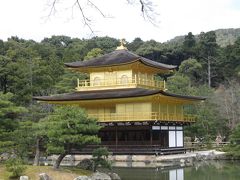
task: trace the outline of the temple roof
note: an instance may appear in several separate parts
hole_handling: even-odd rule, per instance
[[[132,97],[141,97],[146,96],[159,94],[165,96],[173,97],[183,99],[192,100],[194,101],[203,100],[207,99],[205,97],[187,96],[182,95],[178,95],[170,93],[160,90],[143,89],[139,88],[134,88],[130,89],[125,89],[107,90],[87,91],[75,92],[50,96],[39,96],[33,97],[33,99],[41,101],[56,101],[54,102],[61,101],[75,101],[88,100],[109,99],[127,98]]]
[[[169,65],[161,63],[142,57],[131,52],[125,49],[120,49],[122,50],[116,50],[110,53],[104,55],[100,57],[94,58],[90,60],[84,61],[80,61],[68,63],[65,63],[66,66],[72,68],[91,67],[102,67],[118,65],[122,65],[132,63],[138,61],[148,66],[149,66],[162,69],[171,70],[176,68],[177,67],[173,65]]]

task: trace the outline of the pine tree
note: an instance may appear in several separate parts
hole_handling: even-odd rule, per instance
[[[96,119],[90,118],[86,115],[84,111],[78,107],[70,106],[63,107],[57,107],[53,113],[46,119],[48,126],[47,134],[48,138],[47,151],[50,154],[60,154],[54,165],[54,169],[58,169],[60,164],[63,159],[67,154],[71,154],[73,149],[80,149],[85,146],[89,144],[97,144],[101,142],[97,134],[100,127],[97,123]]]
[[[8,93],[4,94],[1,92],[0,93],[0,152],[6,152],[10,151],[13,152],[12,149],[14,146],[14,139],[13,132],[18,128],[19,124],[19,115],[22,113],[26,112],[26,109],[22,107],[18,106],[15,105],[11,100],[13,96],[13,94],[12,93]]]

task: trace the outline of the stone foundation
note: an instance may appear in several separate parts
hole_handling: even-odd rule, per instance
[[[224,152],[214,151],[216,150],[213,150],[209,151],[200,151],[192,152],[184,154],[164,155],[160,156],[150,155],[117,155],[109,156],[109,160],[113,161],[113,166],[120,167],[158,167],[179,166],[192,166],[194,162],[199,161],[223,159],[225,158]],[[91,156],[89,155],[75,155],[75,160],[80,161],[86,158],[91,158]]]
[[[213,150],[208,150],[210,151],[203,151],[189,152],[185,154],[163,155],[156,156],[154,155],[115,155],[109,156],[109,160],[113,162],[113,166],[118,167],[155,167],[153,168],[159,167],[180,166],[191,166],[196,162],[210,160],[216,160],[225,159],[225,154],[226,153]],[[62,163],[61,164],[61,165],[72,166],[76,165],[81,161],[84,159],[90,159],[93,157],[90,155],[69,155],[64,158]],[[53,164],[51,163],[58,157],[56,156],[51,156],[47,158],[49,164]]]

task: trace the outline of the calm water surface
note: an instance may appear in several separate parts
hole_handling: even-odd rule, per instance
[[[164,169],[144,168],[114,168],[114,172],[118,173],[122,179],[123,180],[240,180],[240,162],[222,161],[210,161],[206,162],[201,162],[193,167],[189,167],[183,168],[180,167]]]

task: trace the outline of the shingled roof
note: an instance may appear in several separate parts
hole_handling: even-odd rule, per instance
[[[173,94],[160,90],[143,89],[139,88],[133,88],[131,89],[117,89],[113,91],[111,90],[107,90],[87,91],[76,92],[70,93],[62,94],[51,96],[43,96],[33,97],[33,99],[41,101],[56,101],[54,102],[61,101],[75,101],[88,100],[107,99],[130,98],[128,97],[140,97],[158,94],[160,94],[164,96],[174,97],[182,99],[195,100],[203,100],[207,99],[204,97],[186,96]]]
[[[145,65],[166,70],[171,70],[176,68],[177,67],[173,65],[169,65],[161,63],[142,57],[131,52],[125,49],[121,49],[123,50],[116,50],[110,53],[104,55],[100,57],[94,58],[90,60],[84,61],[80,61],[68,63],[65,63],[66,66],[72,68],[91,67],[103,67],[110,66],[127,64],[139,61]]]

